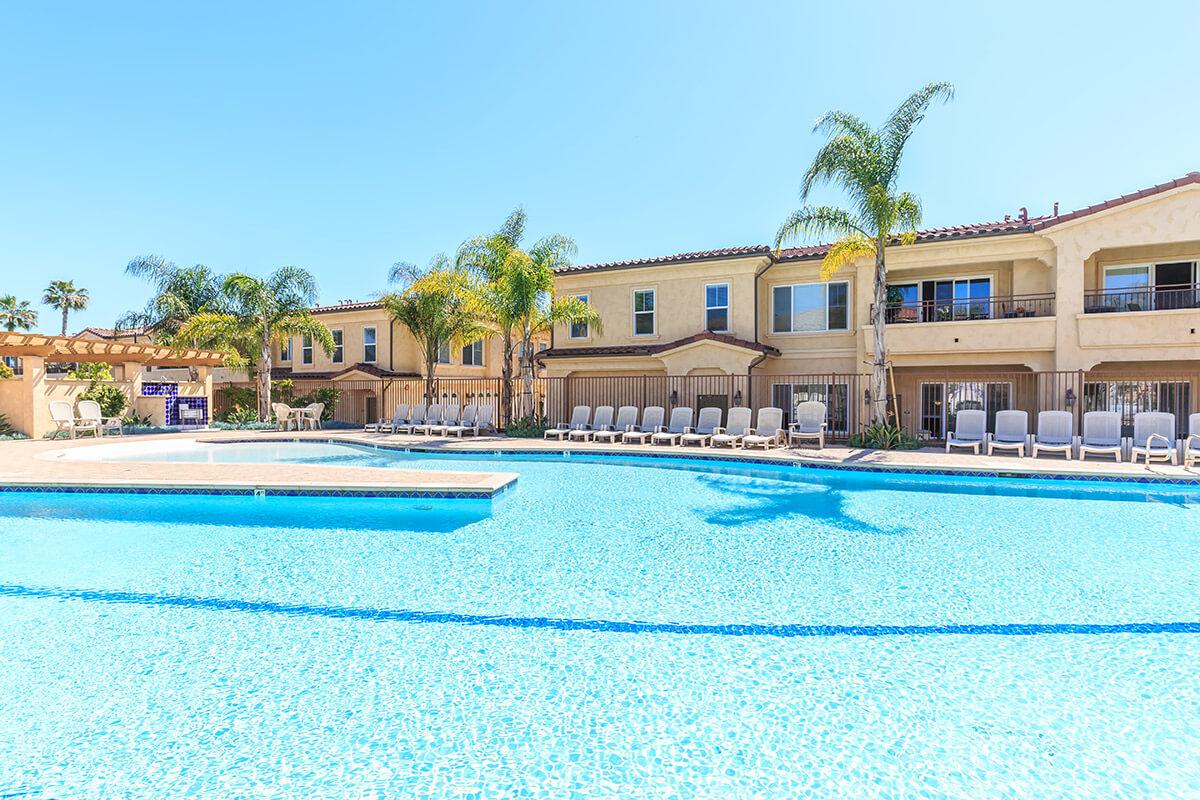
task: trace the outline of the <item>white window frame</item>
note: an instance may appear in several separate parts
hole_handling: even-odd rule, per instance
[[[279,361],[284,362],[290,363],[292,360],[292,341],[291,337],[284,337],[280,342],[279,352],[280,350]]]
[[[703,309],[703,330],[718,333],[729,333],[731,329],[731,314],[732,296],[730,283],[726,281],[714,283],[705,284],[704,288]],[[724,328],[717,330],[709,329],[708,324],[709,310],[721,310],[722,308],[725,312],[726,316],[726,324]],[[709,288],[716,288],[719,287],[724,287],[726,296],[726,302],[724,306],[709,306],[707,293]]]
[[[363,348],[362,359],[363,363],[376,363],[378,355],[378,343],[377,328],[374,326],[363,326],[362,344]],[[372,347],[376,354],[371,358],[367,358],[367,350],[368,346]],[[367,337],[367,331],[370,331],[372,341],[368,344]]]
[[[582,323],[568,323],[567,328],[568,339],[575,340],[586,340],[591,338],[590,325],[586,322]],[[580,293],[572,296],[590,306],[590,293]],[[574,328],[576,324],[583,325],[585,333],[581,336],[574,335]]]
[[[447,365],[452,363],[452,348],[450,342],[439,342],[438,347],[438,351],[435,363]],[[446,356],[443,361],[442,355],[444,349]]]
[[[331,328],[330,331],[334,344],[330,357],[333,364],[343,364],[345,355],[344,338],[344,330],[340,328]]]
[[[465,345],[461,349],[460,356],[462,359],[462,365],[467,366],[480,367],[484,366],[485,350],[483,338],[476,341]],[[478,363],[468,363],[466,359],[466,354],[467,350],[478,346],[479,358]]]
[[[638,287],[631,290],[631,313],[632,335],[636,337],[652,337],[658,335],[657,324],[657,313],[658,309],[657,298],[657,287]],[[653,307],[651,311],[647,312],[640,312],[636,311],[636,299],[638,294],[648,292],[652,295],[652,301]],[[638,314],[644,314],[650,312],[652,321],[652,331],[648,333],[637,333],[637,324]]]
[[[314,354],[313,339],[311,335],[304,333],[301,337],[301,363],[304,365],[312,365],[314,362]]]
[[[851,289],[851,282],[847,280],[837,280],[833,281],[803,281],[775,284],[770,287],[771,296],[770,307],[770,329],[771,335],[791,336],[796,335],[818,335],[832,333],[847,333],[853,331],[853,295]],[[825,287],[825,319],[823,329],[812,331],[799,331],[791,330],[779,331],[774,328],[775,316],[775,293],[777,289],[786,287],[791,289],[797,286],[810,286],[821,285]],[[846,328],[831,329],[829,327],[829,303],[828,299],[829,287],[835,284],[840,284],[846,286]],[[794,307],[793,314],[789,316],[789,327],[794,316]]]
[[[1107,276],[1110,271],[1121,269],[1127,269],[1144,267],[1148,268],[1148,282],[1147,291],[1154,291],[1157,278],[1156,274],[1157,266],[1161,263],[1173,264],[1187,262],[1192,263],[1192,286],[1200,281],[1200,260],[1183,258],[1176,260],[1164,260],[1160,262],[1139,262],[1105,265],[1103,270],[1101,291],[1107,291]],[[1133,289],[1124,291],[1137,291]]]

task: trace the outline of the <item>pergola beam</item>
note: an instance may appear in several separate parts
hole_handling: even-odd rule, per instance
[[[222,366],[226,356],[220,352],[195,348],[171,348],[156,346],[33,334],[0,333],[0,356],[23,356],[40,357],[51,363],[62,362],[105,362],[114,364],[137,363],[159,366]]]

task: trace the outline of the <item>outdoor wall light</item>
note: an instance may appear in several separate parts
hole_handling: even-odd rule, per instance
[[[669,397],[669,402],[671,406],[677,405],[678,401],[678,394],[677,390],[673,389],[672,390]]]
[[[733,399],[735,406],[741,406],[743,397],[741,389],[737,389],[734,394]]]
[[[1076,396],[1072,388],[1067,388],[1065,395],[1065,403],[1068,409],[1074,406],[1076,400]]]

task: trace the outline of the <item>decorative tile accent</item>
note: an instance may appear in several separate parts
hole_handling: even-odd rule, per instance
[[[209,421],[208,399],[204,397],[178,397],[178,384],[171,382],[147,382],[142,385],[142,397],[163,397],[165,404],[165,419],[167,425],[176,426],[187,424],[207,425]],[[180,418],[178,407],[182,404],[189,408],[200,408],[203,413],[202,419],[198,421],[189,421],[185,424]]]

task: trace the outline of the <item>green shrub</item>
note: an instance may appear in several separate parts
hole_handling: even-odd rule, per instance
[[[323,387],[291,399],[290,404],[295,407],[303,407],[313,403],[323,403],[324,407],[321,417],[322,421],[333,420],[335,406],[341,394],[341,390],[333,387]]]
[[[895,450],[912,450],[921,448],[921,444],[918,440],[904,432],[899,426],[890,424],[874,424],[865,428],[860,432],[849,437],[848,443],[850,447],[861,448]]]
[[[506,435],[515,438],[541,438],[550,425],[548,419],[543,416],[532,415],[513,419],[505,428]]]
[[[20,432],[15,429],[7,419],[6,415],[0,413],[0,436],[8,436],[19,435]]]
[[[223,421],[233,425],[244,425],[259,422],[257,409],[253,407],[239,407],[234,408],[225,414],[225,418]]]
[[[122,422],[124,427],[152,427],[152,421],[150,415],[139,415],[136,411],[132,411],[125,416]]]
[[[128,401],[125,392],[116,386],[94,383],[91,387],[78,397],[83,400],[93,400],[99,403],[103,417],[119,417],[125,409]]]
[[[113,378],[110,365],[103,362],[85,362],[77,364],[73,369],[68,371],[68,379],[75,380],[85,380],[90,381],[93,387],[100,381],[111,381]]]
[[[13,378],[15,375],[14,370],[6,363],[0,360],[0,380],[5,380]]]
[[[221,390],[224,396],[225,405],[228,409],[216,418],[222,420],[227,419],[229,415],[237,411],[247,409],[254,409],[257,415],[257,391],[255,387],[228,386]]]

